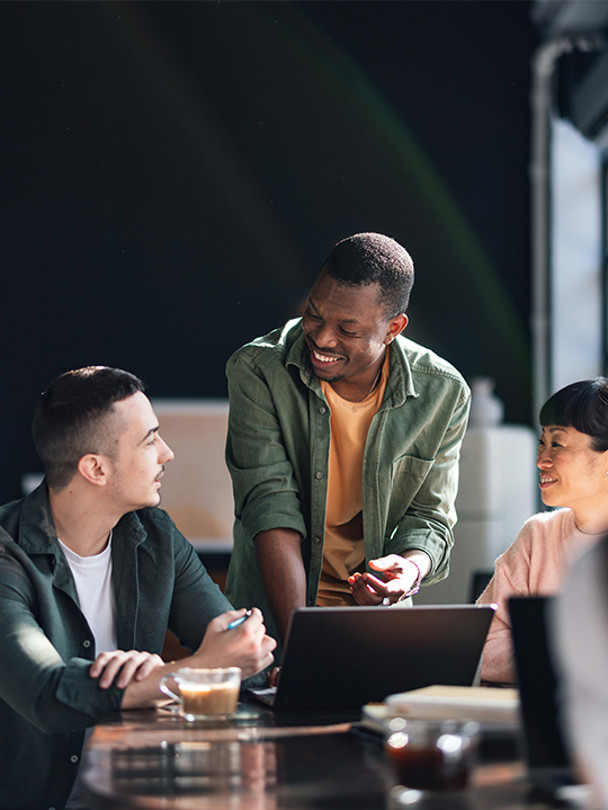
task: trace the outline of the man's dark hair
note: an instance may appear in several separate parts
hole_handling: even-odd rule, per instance
[[[561,389],[550,397],[542,407],[540,413],[540,424],[545,427],[549,426],[572,427],[578,431],[589,435],[592,439],[591,447],[598,452],[608,451],[608,378],[600,376],[593,379],[586,380],[573,383]]]
[[[116,425],[112,424],[114,403],[123,400],[144,389],[142,381],[134,375],[122,370],[103,366],[90,366],[66,372],[53,380],[42,395],[35,412],[32,429],[35,446],[43,466],[48,486],[53,489],[60,490],[66,487],[76,473],[79,461],[86,453],[102,453],[114,458],[118,439]]]
[[[372,284],[378,284],[380,288],[380,302],[384,309],[387,320],[407,311],[414,280],[414,265],[409,253],[395,240],[385,235],[374,233],[359,233],[339,241],[332,249],[323,265],[331,277],[346,285],[353,286],[366,286]]]

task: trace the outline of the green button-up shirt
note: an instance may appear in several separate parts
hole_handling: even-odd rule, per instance
[[[330,435],[330,409],[309,363],[309,355],[299,319],[239,349],[226,364],[230,409],[226,459],[232,477],[235,505],[234,544],[225,594],[237,606],[256,605],[263,609],[269,634],[278,636],[257,563],[254,540],[259,532],[276,528],[290,528],[300,533],[307,580],[307,605],[314,605],[322,567]],[[389,374],[383,402],[371,423],[365,447],[363,465],[363,527],[366,562],[393,552],[417,549],[427,552],[432,564],[425,585],[447,577],[456,514],[454,504],[457,491],[460,447],[467,423],[471,391],[458,371],[431,351],[399,335],[389,346]]]
[[[103,691],[88,673],[96,654],[93,635],[79,607],[78,597],[70,569],[57,541],[46,489],[44,484],[28,497],[0,508],[0,809],[5,810],[34,810],[63,807],[69,795],[79,766],[85,728],[120,706],[123,690],[113,687]],[[139,649],[160,654],[168,625],[184,646],[194,650],[200,645],[208,621],[231,607],[206,572],[193,549],[163,510],[146,509],[125,515],[114,528],[112,547],[114,592],[116,603],[116,631],[119,650]]]

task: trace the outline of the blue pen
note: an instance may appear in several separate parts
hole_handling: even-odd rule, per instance
[[[232,621],[228,624],[226,629],[229,630],[234,629],[243,623],[246,619],[252,615],[252,609],[248,609],[245,614],[239,617]]]

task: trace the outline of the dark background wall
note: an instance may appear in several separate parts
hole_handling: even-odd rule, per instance
[[[510,423],[530,421],[529,266],[529,123],[530,58],[538,41],[527,1],[409,1],[403,2],[5,2],[0,4],[2,195],[2,305],[0,353],[0,503],[18,494],[20,474],[38,467],[28,430],[38,393],[52,377],[66,369],[92,363],[119,365],[145,378],[152,396],[224,397],[224,364],[230,353],[243,342],[280,324],[298,309],[333,242],[359,230],[378,230],[394,236],[411,251],[418,269],[407,334],[443,354],[468,376],[493,375]]]

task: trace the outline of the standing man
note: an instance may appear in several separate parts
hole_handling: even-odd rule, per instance
[[[303,316],[237,350],[227,364],[230,411],[226,456],[232,478],[235,500],[234,548],[225,593],[238,605],[254,602],[263,606],[269,628],[284,642],[290,613],[304,605],[375,605],[399,603],[415,593],[423,580],[427,585],[447,577],[453,534],[460,448],[468,417],[470,392],[461,375],[447,362],[401,335],[408,322],[406,312],[414,277],[413,263],[407,251],[393,239],[380,234],[362,232],[338,242],[328,256],[308,298]]]
[[[162,474],[173,453],[160,436],[158,422],[140,380],[127,372],[105,367],[91,367],[64,373],[51,384],[38,405],[33,425],[34,441],[45,470],[45,482],[29,496],[0,508],[0,807],[4,810],[36,810],[58,808],[79,806],[74,789],[86,729],[104,714],[122,708],[150,706],[161,696],[158,686],[161,676],[175,669],[159,657],[168,626],[192,652],[179,666],[240,666],[247,677],[270,665],[275,641],[267,636],[259,609],[237,629],[226,631],[229,620],[239,617],[206,572],[195,552],[164,511],[158,510]]]

